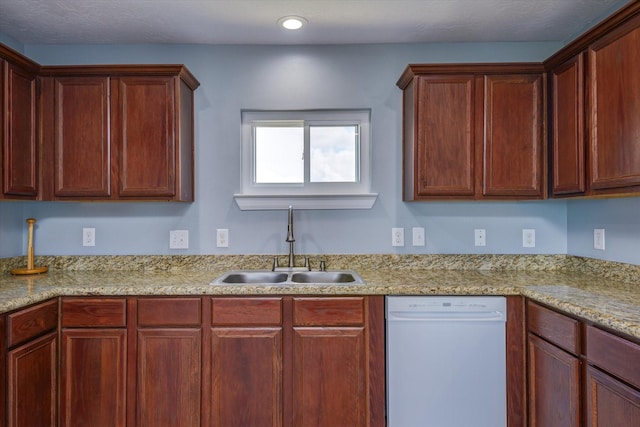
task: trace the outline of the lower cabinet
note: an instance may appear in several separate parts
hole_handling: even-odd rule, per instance
[[[573,319],[536,304],[529,302],[528,308],[529,404],[529,425],[539,427],[577,427],[581,426],[581,361],[579,357],[579,322]]]
[[[221,297],[212,299],[212,361],[211,426],[384,426],[384,340],[383,297],[358,296],[354,297],[257,297],[253,298]]]
[[[58,311],[57,298],[10,314],[6,316],[7,375],[7,426],[14,427],[57,426],[57,350],[58,342],[57,325]]]
[[[124,298],[63,298],[61,302],[60,399],[60,425],[67,427],[76,426],[117,427],[126,425],[126,359],[127,351],[126,302]]]
[[[587,426],[592,427],[637,427],[640,423],[640,344],[601,329],[591,324],[528,301],[529,404],[529,426]]]
[[[135,387],[135,404],[135,422],[131,425],[144,426],[178,426],[182,427],[199,426],[201,418],[202,358],[202,331],[201,298],[168,297],[134,299],[136,316],[136,348],[135,366],[129,367],[136,372]]]

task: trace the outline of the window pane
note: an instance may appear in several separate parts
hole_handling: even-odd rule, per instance
[[[255,177],[256,183],[304,183],[304,131],[303,127],[255,127]]]
[[[310,126],[310,182],[355,182],[357,178],[357,165],[356,161],[358,134],[358,126],[354,125],[347,126]]]

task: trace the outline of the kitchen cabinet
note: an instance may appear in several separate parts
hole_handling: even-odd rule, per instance
[[[529,425],[534,426],[613,426],[628,427],[637,426],[640,419],[640,343],[601,329],[589,322],[571,317],[529,301],[528,309],[529,397]]]
[[[577,427],[581,426],[581,366],[579,341],[580,333],[580,326],[578,321],[533,303],[529,302],[528,306],[529,402],[529,426],[560,426]]]
[[[7,386],[6,390],[7,396],[7,425],[10,427],[57,426],[57,343],[58,303],[55,299],[6,315],[7,345]]]
[[[126,302],[124,298],[69,298],[61,298],[60,338],[61,342],[60,359],[60,426],[126,426],[126,359],[127,353]]]
[[[628,427],[637,426],[640,419],[640,372],[638,368],[640,364],[640,345],[600,329],[589,324],[586,328],[586,354],[589,365],[587,369],[585,388],[586,392],[587,424],[591,426],[613,426]]]
[[[177,425],[186,427],[201,425],[202,391],[202,303],[199,297],[150,297],[134,299],[136,315],[135,364],[135,379],[129,385],[135,404],[129,412],[131,425],[144,426]]]
[[[2,141],[0,158],[2,166],[2,175],[0,179],[2,183],[2,190],[0,198],[27,199],[35,199],[38,195],[38,154],[37,123],[38,119],[37,108],[37,78],[40,66],[25,57],[5,47],[0,44],[0,135]]]
[[[640,72],[640,58],[638,51],[640,44],[640,15],[636,15],[591,44],[587,50],[588,62],[588,118],[590,174],[590,187],[594,195],[636,192],[640,191],[640,124],[637,119],[640,114],[640,82],[637,77]]]
[[[585,53],[580,53],[550,71],[552,138],[551,142],[552,156],[552,192],[554,196],[573,195],[583,195],[586,190],[586,172],[585,165],[586,161],[585,148],[586,142],[584,129],[585,123],[585,69]]]
[[[193,137],[193,92],[200,85],[186,67],[177,65],[123,65],[113,66],[42,67],[42,76],[44,161],[43,174],[48,179],[43,189],[45,200],[148,200],[193,201],[194,190],[193,173]]]
[[[212,422],[208,425],[231,427],[236,426],[283,426],[283,297],[231,297],[229,298],[212,298],[212,330],[211,350],[212,356],[211,377],[212,391],[208,405],[211,409]]]
[[[417,65],[407,66],[397,84],[403,91],[403,200],[460,199],[540,199],[546,197],[546,135],[545,126],[546,78],[542,64],[451,64]]]
[[[375,338],[369,329],[373,323],[366,317],[373,312],[382,311],[382,301],[376,298],[354,297],[295,297],[293,301],[292,367],[293,371],[293,426],[358,426],[381,425],[384,419],[377,413],[379,409],[374,405],[382,405],[383,401],[373,402],[376,370],[372,368],[370,358],[377,356],[368,349],[369,338]],[[382,317],[375,320],[382,322]]]
[[[384,426],[384,386],[383,297],[212,297],[212,337],[211,346],[212,362],[211,425],[230,426],[258,425],[263,426],[328,426]]]

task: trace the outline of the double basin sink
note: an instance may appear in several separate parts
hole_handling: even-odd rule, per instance
[[[272,271],[250,270],[245,270],[241,271],[232,271],[228,272],[211,282],[212,285],[248,284],[257,285],[301,285],[305,284],[320,285],[346,285],[365,284],[364,280],[354,271],[350,270],[330,271]]]

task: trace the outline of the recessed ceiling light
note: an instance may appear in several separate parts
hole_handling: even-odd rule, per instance
[[[281,18],[277,21],[278,25],[288,30],[296,30],[300,29],[305,26],[308,22],[306,19],[298,16],[286,16]]]

